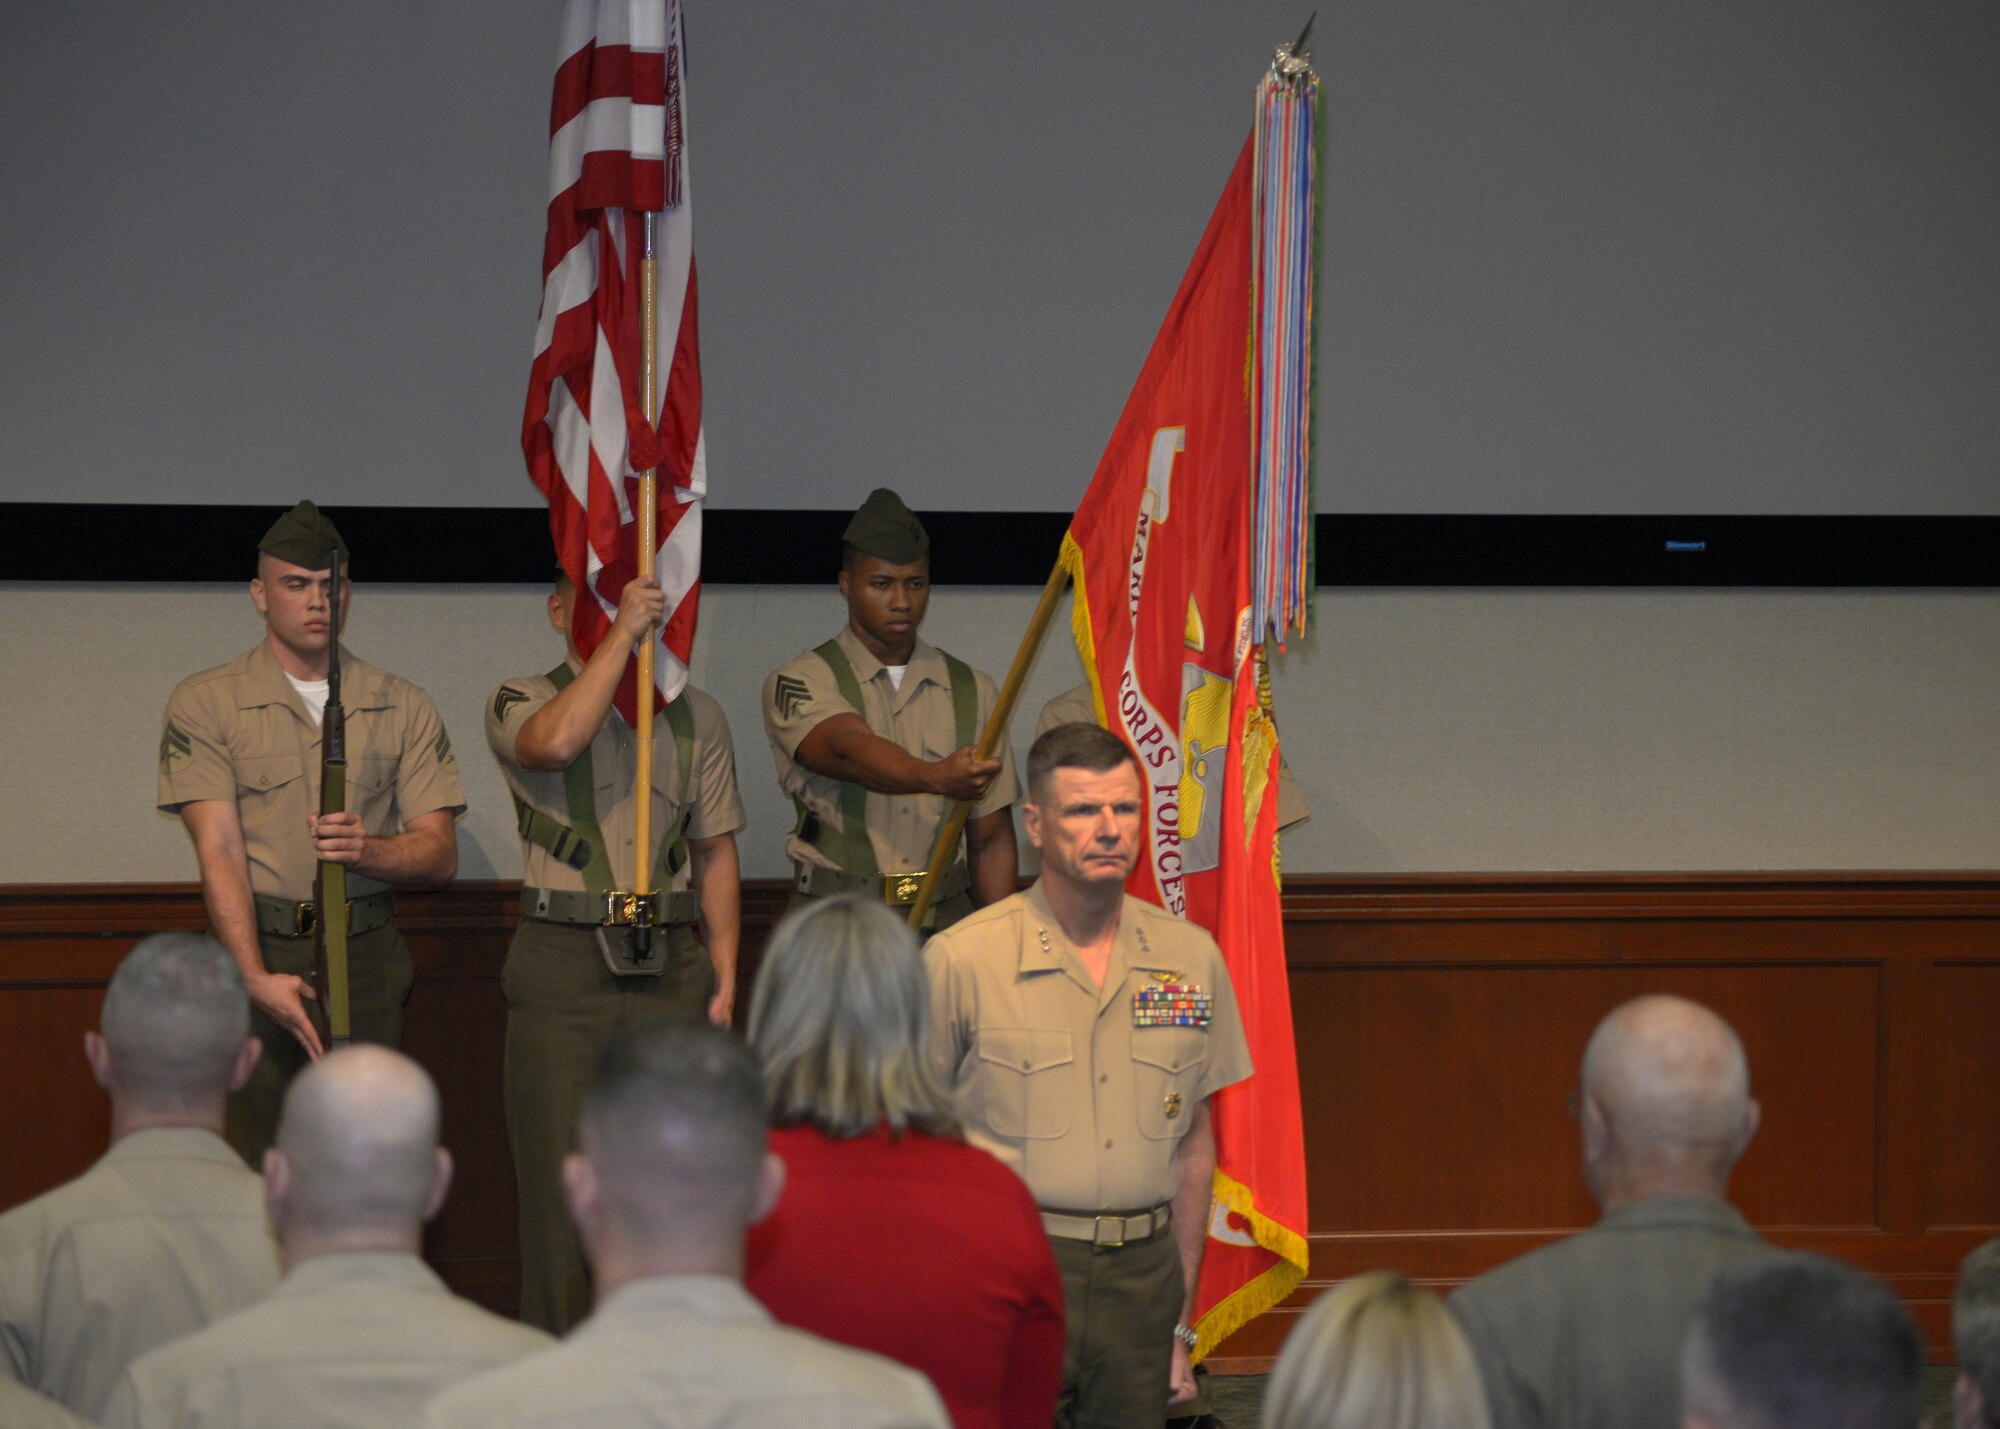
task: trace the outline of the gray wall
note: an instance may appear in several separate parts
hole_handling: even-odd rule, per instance
[[[1275,679],[1281,733],[1315,815],[1285,840],[1286,868],[1301,872],[2000,868],[2000,593],[1851,592],[1327,591],[1316,634],[1279,660]],[[242,587],[0,585],[0,743],[8,800],[0,821],[0,882],[185,880],[194,861],[178,823],[152,812],[158,720],[173,682],[246,649],[262,632]],[[483,702],[501,678],[550,666],[559,652],[534,588],[390,586],[357,590],[350,644],[366,657],[425,685],[454,733],[472,807],[460,833],[463,877],[515,877],[520,872],[507,798],[480,736]],[[780,876],[788,808],[778,796],[755,702],[765,672],[834,629],[842,616],[832,589],[726,587],[706,591],[694,678],[723,702],[735,731],[750,823],[742,841],[748,876]],[[990,671],[1003,671],[1035,598],[1030,591],[940,588],[925,633]],[[1081,677],[1061,623],[1030,684],[1016,729],[1027,731],[1042,700]]]
[[[2000,6],[1963,0],[1509,0],[1353,0],[1320,6],[1315,49],[1328,101],[1319,365],[1322,507],[1367,512],[2000,513],[2000,247]],[[1,295],[0,499],[282,504],[309,490],[328,504],[533,504],[516,443],[539,285],[557,0],[343,0],[336,4],[100,0],[9,7],[0,72]],[[923,509],[1073,509],[1250,125],[1258,73],[1315,7],[1304,0],[689,0],[689,103],[712,498],[719,507],[841,507],[884,478]]]

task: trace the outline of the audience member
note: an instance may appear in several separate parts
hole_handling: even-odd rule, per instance
[[[1488,1411],[1474,1355],[1463,1333],[1438,1298],[1393,1272],[1376,1272],[1357,1277],[1320,1296],[1289,1336],[1267,1386],[1261,1422],[1266,1429],[1490,1429]]]
[[[418,1256],[422,1226],[439,1210],[450,1184],[451,1160],[438,1144],[438,1099],[430,1078],[407,1056],[380,1046],[357,1045],[328,1054],[296,1078],[286,1093],[275,1145],[266,1155],[266,1198],[284,1256],[285,1276],[271,1299],[143,1356],[120,1377],[103,1423],[116,1429],[132,1426],[215,1429],[292,1424],[367,1426],[415,1423],[427,1401],[448,1385],[550,1343],[546,1334],[500,1318],[453,1296]]]
[[[1963,1260],[1954,1303],[1952,1329],[1959,1371],[1954,1390],[1954,1429],[2000,1429],[2000,1238],[1981,1244]]]
[[[1681,1363],[1683,1429],[1915,1429],[1923,1422],[1922,1341],[1908,1311],[1883,1283],[1827,1256],[1799,1254],[1729,1267],[1717,1274],[1690,1330]]]
[[[779,925],[765,953],[748,1021],[750,1044],[763,1066],[772,1103],[773,1149],[787,1165],[786,1187],[776,1213],[750,1233],[746,1284],[781,1322],[890,1357],[924,1372],[938,1388],[958,1429],[1049,1424],[1061,1384],[1064,1338],[1061,1283],[1038,1209],[1019,1177],[963,1138],[946,1089],[928,1060],[929,990],[916,938],[903,921],[879,903],[844,897],[805,904]]]
[[[1714,1274],[1727,1264],[1777,1255],[1726,1201],[1728,1177],[1759,1123],[1742,1045],[1732,1028],[1708,1009],[1681,998],[1655,995],[1625,1003],[1600,1022],[1585,1051],[1579,1107],[1584,1177],[1604,1216],[1594,1227],[1482,1275],[1455,1293],[1449,1303],[1477,1353],[1496,1429],[1671,1429],[1675,1422],[1675,1385],[1681,1341]]]
[[[746,1047],[720,1030],[651,1023],[622,1030],[607,1046],[584,1093],[579,1119],[580,1149],[564,1163],[566,1193],[596,1280],[598,1307],[560,1346],[451,1390],[432,1405],[427,1422],[435,1427],[596,1425],[796,1429],[803,1425],[837,1425],[844,1429],[944,1429],[946,1414],[929,1382],[909,1368],[775,1324],[741,1285],[745,1230],[775,1206],[784,1182],[784,1164],[768,1151],[763,1080]]]
[[[0,1216],[0,1377],[11,1377],[91,1420],[99,1415],[117,1377],[135,1357],[266,1296],[278,1281],[278,1260],[263,1206],[262,1182],[222,1140],[225,1098],[248,1078],[260,1048],[248,1035],[249,1005],[241,975],[226,950],[207,936],[171,932],[143,940],[120,962],[105,996],[98,1031],[85,1034],[84,1051],[94,1078],[111,1096],[111,1147],[84,1176]]]

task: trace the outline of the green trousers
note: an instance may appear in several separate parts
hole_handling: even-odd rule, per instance
[[[384,925],[351,937],[349,945],[349,992],[352,1040],[395,1047],[401,1042],[404,1008],[413,983],[413,965],[406,943],[392,925]],[[228,1098],[225,1137],[253,1169],[260,1169],[264,1152],[273,1142],[285,1091],[310,1058],[296,1037],[253,1006],[250,1032],[261,1040],[264,1052],[244,1089]],[[289,937],[260,932],[260,945],[266,970],[315,980],[316,941],[312,936]],[[306,1001],[324,1043],[327,1033],[324,1002]]]
[[[561,1161],[574,1147],[578,1102],[597,1055],[617,1031],[642,1022],[671,1019],[701,1021],[715,990],[714,966],[689,926],[669,929],[661,976],[615,976],[604,966],[593,928],[523,919],[515,932],[503,970],[502,985],[508,1009],[503,1072],[505,1115],[517,1179],[522,1280],[521,1319],[559,1336],[590,1312],[590,1287],[580,1243],[568,1215],[561,1182]]]
[[[1056,1429],[1125,1429],[1162,1423],[1172,1367],[1173,1337],[1185,1288],[1179,1254],[1172,1232],[1163,1232],[1143,1244],[1108,1249],[1060,1237],[1050,1238],[1065,1295],[1066,1331],[1063,1383],[1057,1404]]]

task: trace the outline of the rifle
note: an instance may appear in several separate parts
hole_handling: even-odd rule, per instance
[[[329,1049],[345,1046],[352,1040],[349,992],[349,905],[346,864],[322,860],[318,864],[314,890],[318,985],[325,1010]],[[340,692],[341,556],[336,545],[331,564],[330,639],[327,699],[322,718],[321,816],[345,812],[345,724]]]

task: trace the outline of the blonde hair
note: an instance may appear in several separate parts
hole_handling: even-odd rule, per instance
[[[955,1139],[963,1136],[949,1095],[928,1059],[929,989],[915,935],[885,905],[851,896],[811,902],[784,918],[773,933],[759,971],[748,1017],[747,1038],[765,1073],[773,1126],[810,1124],[834,1138],[857,1138],[885,1122],[898,1134],[911,1130]]]
[[[1263,1429],[1490,1429],[1491,1419],[1474,1355],[1462,1331],[1436,1296],[1393,1272],[1376,1272],[1353,1278],[1321,1296],[1289,1336],[1269,1381],[1262,1417]]]

